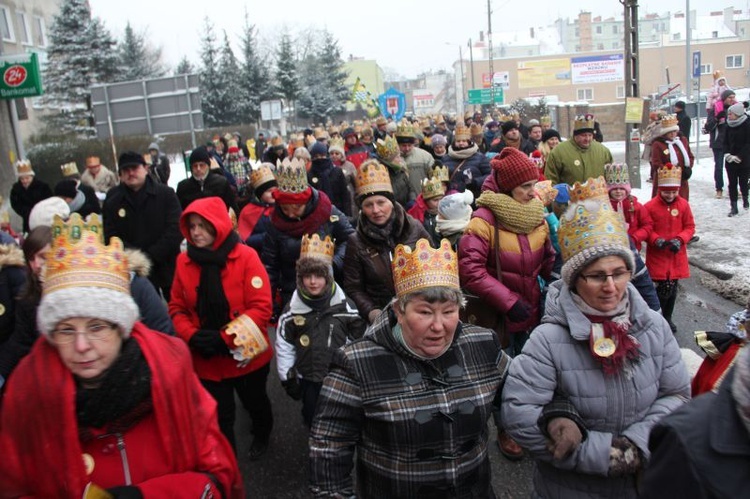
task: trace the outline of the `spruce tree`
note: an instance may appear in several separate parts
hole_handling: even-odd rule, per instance
[[[176,75],[191,74],[195,72],[195,69],[193,65],[187,57],[188,56],[183,56],[183,57],[178,64],[175,70],[174,74]]]
[[[161,59],[161,50],[152,48],[147,44],[145,34],[136,32],[128,22],[125,29],[124,38],[118,47],[118,51],[120,70],[119,81],[127,81],[161,77],[165,74],[163,63]]]
[[[286,106],[292,108],[296,108],[296,104],[300,91],[300,76],[298,70],[299,62],[295,56],[290,36],[285,31],[282,36],[276,51],[276,66],[274,86],[276,95],[284,99]]]
[[[322,74],[324,77],[328,100],[327,104],[329,116],[345,112],[346,108],[346,103],[350,96],[351,89],[347,88],[345,84],[348,74],[344,68],[344,62],[341,57],[341,51],[336,40],[330,32],[324,31],[322,47],[318,57]]]
[[[220,125],[222,120],[219,98],[218,87],[219,83],[218,76],[218,52],[216,46],[216,39],[213,26],[207,17],[204,20],[203,35],[201,42],[201,63],[200,78],[201,96],[202,102],[201,107],[205,124],[208,128]]]
[[[324,123],[335,115],[344,111],[350,92],[344,84],[347,74],[343,66],[337,41],[329,32],[325,31],[314,53],[309,53],[302,63],[302,86],[298,102],[298,112],[301,117],[310,119],[319,123]]]
[[[262,62],[258,55],[255,26],[250,24],[248,14],[246,10],[241,43],[241,53],[240,74],[241,84],[239,88],[238,113],[239,121],[243,123],[254,123],[260,118],[260,103],[268,93],[268,74],[262,66]]]
[[[226,125],[237,124],[240,120],[238,111],[241,97],[240,86],[240,71],[236,57],[231,47],[227,33],[224,30],[224,40],[219,54],[218,65],[218,71],[217,100],[221,114],[220,125]]]

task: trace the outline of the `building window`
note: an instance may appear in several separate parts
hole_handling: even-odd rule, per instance
[[[725,66],[727,69],[738,68],[742,68],[744,65],[744,58],[742,54],[737,55],[732,55],[726,56],[726,62]]]
[[[712,31],[712,38],[718,38],[718,31]]]
[[[612,28],[612,34],[617,34],[618,32],[618,27],[617,25],[613,25]]]
[[[593,101],[594,99],[593,94],[594,96],[593,89],[591,88],[580,88],[582,89],[577,89],[577,100],[582,101]]]
[[[621,99],[625,98],[625,88],[623,85],[620,85],[616,86],[616,97],[617,99]]]
[[[575,28],[575,37],[579,37],[580,35],[580,30],[579,28]]]
[[[34,19],[34,25],[36,29],[36,34],[35,41],[37,46],[42,47],[46,47],[48,43],[46,33],[46,27],[45,23],[44,18],[36,16]]]
[[[700,69],[700,74],[705,75],[714,73],[713,72],[713,68],[711,63],[706,63],[708,64],[701,64]]]
[[[620,47],[620,43],[618,42],[613,42],[612,45],[612,49],[619,49]]]
[[[677,41],[681,39],[681,33],[678,32],[673,34],[672,39],[673,41]]]
[[[576,44],[575,49],[576,52],[580,52],[581,50],[581,45],[577,45]]]
[[[3,41],[15,42],[12,19],[10,11],[8,7],[0,5],[0,33]]]
[[[598,43],[597,46],[597,50],[604,50],[604,44],[602,43]]]
[[[596,26],[596,34],[602,34],[602,26]]]
[[[31,45],[32,43],[31,30],[28,21],[27,15],[23,12],[16,12],[17,25],[19,30],[19,35],[18,37],[20,42],[25,45]]]

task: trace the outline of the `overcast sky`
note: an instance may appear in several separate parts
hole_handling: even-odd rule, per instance
[[[162,48],[164,62],[174,67],[184,55],[195,63],[199,62],[200,30],[207,15],[217,29],[219,39],[224,38],[220,30],[226,30],[237,55],[245,7],[265,46],[273,46],[285,27],[292,33],[312,27],[326,28],[337,38],[344,58],[350,55],[377,60],[381,67],[394,70],[402,76],[411,77],[429,70],[449,69],[458,56],[460,43],[465,47],[469,38],[478,39],[480,31],[487,31],[487,0],[444,0],[312,1],[292,0],[259,1],[221,0],[216,3],[192,0],[89,0],[94,16],[101,17],[114,36],[120,38],[128,21],[137,31],[146,31],[148,42]],[[611,17],[622,15],[624,9],[619,0],[492,0],[492,33],[549,25],[558,17],[575,18],[581,10],[589,10],[593,16]],[[699,15],[730,6],[747,10],[750,0],[689,0],[690,10],[697,10]],[[639,1],[639,14],[685,11],[686,0]]]

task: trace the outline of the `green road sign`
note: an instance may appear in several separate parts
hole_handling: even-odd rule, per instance
[[[43,92],[38,57],[37,53],[27,53],[4,56],[0,57],[0,75],[2,75],[0,82],[0,98],[5,99],[11,99],[29,97],[42,95]]]
[[[491,93],[492,89],[488,88],[484,88],[480,89],[468,89],[468,104],[490,104],[492,95]],[[504,95],[502,87],[494,87],[494,102],[501,105],[504,101]]]

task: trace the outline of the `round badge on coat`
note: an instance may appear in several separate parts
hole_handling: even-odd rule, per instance
[[[3,314],[7,311],[6,310],[5,306],[1,303],[0,304],[0,316],[5,315]]]
[[[594,344],[594,351],[598,356],[603,357],[608,357],[614,354],[616,350],[616,346],[613,340],[605,337],[597,339]]]
[[[673,217],[675,217],[679,215],[679,210],[675,208],[676,209],[672,209],[670,213]]]
[[[82,456],[86,473],[88,474],[86,475],[90,475],[93,473],[95,466],[95,462],[93,458],[90,454],[86,453],[85,452]]]
[[[313,183],[318,183],[318,179],[317,177],[313,177],[312,180]]]
[[[663,153],[665,155],[669,155],[669,151],[668,150],[664,150]]]
[[[251,280],[251,284],[255,289],[259,289],[262,287],[263,283],[262,278],[258,276],[254,276]]]
[[[300,315],[296,315],[293,317],[293,321],[296,326],[304,326],[305,322],[305,317]]]
[[[581,165],[581,161],[577,159],[574,161],[574,165],[576,166],[580,166]]]
[[[304,347],[305,347],[309,346],[310,342],[310,339],[308,335],[303,334],[303,335],[300,336],[299,341],[300,345]]]
[[[122,209],[119,209],[118,214],[119,217],[124,218],[126,215],[126,210],[124,208],[120,208]]]

